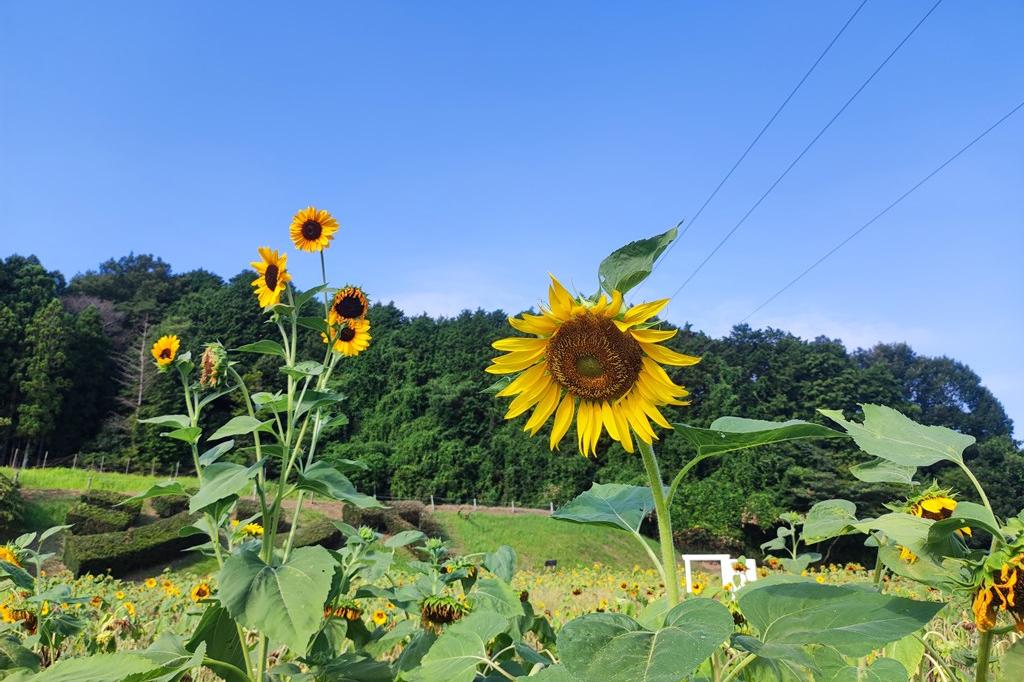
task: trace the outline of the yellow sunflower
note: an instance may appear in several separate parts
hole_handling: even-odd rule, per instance
[[[349,320],[364,319],[368,308],[368,300],[364,292],[359,287],[345,287],[337,292],[334,297],[329,314],[329,323],[333,325]]]
[[[212,592],[210,586],[204,582],[193,587],[191,591],[191,598],[193,602],[198,602],[209,597]]]
[[[494,359],[487,373],[519,375],[496,395],[514,397],[504,418],[512,419],[536,406],[524,429],[534,435],[554,413],[550,447],[556,450],[576,414],[578,448],[586,457],[594,453],[603,428],[630,453],[634,451],[631,432],[648,445],[657,439],[650,421],[664,428],[672,428],[657,408],[667,405],[687,405],[679,399],[688,395],[688,391],[671,380],[661,365],[687,366],[699,363],[699,358],[678,353],[658,344],[673,337],[677,332],[648,328],[645,324],[666,306],[668,298],[624,309],[622,294],[616,290],[610,299],[602,293],[597,302],[583,301],[573,297],[553,276],[549,292],[549,308],[542,308],[541,315],[526,314],[508,319],[512,327],[533,337],[511,337],[494,342],[493,348],[507,353]]]
[[[0,546],[0,561],[2,561],[17,567],[21,566],[16,553],[8,546]]]
[[[373,622],[380,627],[388,622],[388,617],[386,613],[382,610],[379,609],[374,611],[372,618]]]
[[[290,236],[296,248],[303,251],[312,252],[318,252],[328,247],[339,226],[338,221],[327,211],[308,206],[294,215],[290,228]]]
[[[165,335],[157,340],[153,345],[151,349],[151,353],[159,369],[164,369],[170,365],[174,360],[180,347],[180,339],[175,335]]]
[[[364,320],[348,320],[343,327],[331,332],[335,334],[332,347],[334,351],[348,357],[354,357],[366,349],[372,338],[370,334],[370,321]],[[326,335],[321,334],[322,341],[328,342]]]
[[[250,263],[259,275],[252,283],[260,305],[263,308],[278,304],[287,282],[291,280],[291,276],[286,269],[287,255],[267,247],[259,247],[258,251],[262,260]]]

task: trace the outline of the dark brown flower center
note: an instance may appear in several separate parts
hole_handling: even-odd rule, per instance
[[[171,349],[168,347],[164,347],[160,352],[160,359],[171,359]]]
[[[268,289],[274,291],[277,287],[279,275],[279,269],[277,265],[273,264],[268,264],[264,276],[265,283]]]
[[[642,367],[642,349],[632,336],[619,330],[611,319],[584,312],[564,323],[549,340],[547,350],[547,361],[551,374],[559,384],[575,396],[596,401],[607,401],[617,399],[629,391],[635,384]]]
[[[314,240],[319,239],[322,233],[322,226],[318,221],[310,219],[304,222],[301,228],[301,232],[304,238],[308,240]]]
[[[350,327],[346,327],[341,329],[338,335],[338,339],[344,342],[349,342],[353,340],[356,335],[356,331]]]
[[[350,294],[343,297],[334,304],[334,310],[337,315],[344,319],[356,319],[365,314],[365,304],[356,294]]]

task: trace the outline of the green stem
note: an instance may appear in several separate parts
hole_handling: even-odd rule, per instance
[[[670,486],[667,496],[668,505],[672,502],[679,486],[689,472],[699,463],[713,456],[711,453],[704,455],[699,455],[688,461],[675,476]]]
[[[977,665],[976,669],[975,682],[987,682],[988,676],[989,661],[991,654],[991,647],[993,639],[993,634],[990,630],[981,633],[979,640],[977,654]]]
[[[753,653],[747,653],[736,665],[731,668],[726,676],[722,680],[722,682],[730,682],[744,669],[756,659],[756,655]]]
[[[650,483],[657,519],[667,595],[669,608],[676,606],[679,602],[679,587],[670,513],[666,502],[662,479],[652,446],[641,440],[638,443],[642,460]]]

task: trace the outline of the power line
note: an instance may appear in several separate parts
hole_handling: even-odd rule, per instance
[[[740,324],[748,320],[844,246],[886,214],[910,195],[972,147],[996,128],[1024,107],[1023,100],[1011,110],[960,149],[922,179],[898,197],[883,209],[816,260],[799,274],[765,300],[741,320]]]
[[[685,224],[679,236],[668,248],[652,269],[652,273],[686,233],[700,217],[706,208],[737,169],[747,156],[820,63],[866,4],[867,0],[861,2],[805,73],[774,112],[714,189],[704,201],[691,220]]]
[[[675,291],[671,297],[678,295],[682,290],[703,268],[736,232],[775,188],[799,162],[816,143],[902,47],[937,8],[943,0],[937,0],[925,14],[890,52],[859,87],[854,92],[816,135],[810,141],[733,227],[726,234],[688,277]]]

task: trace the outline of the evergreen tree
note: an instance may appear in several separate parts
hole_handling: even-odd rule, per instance
[[[38,444],[53,435],[66,391],[70,383],[67,377],[68,359],[66,349],[66,335],[67,319],[59,300],[53,299],[47,304],[38,310],[26,328],[24,343],[25,354],[22,359],[19,373],[21,398],[17,418],[17,433],[32,443]]]

